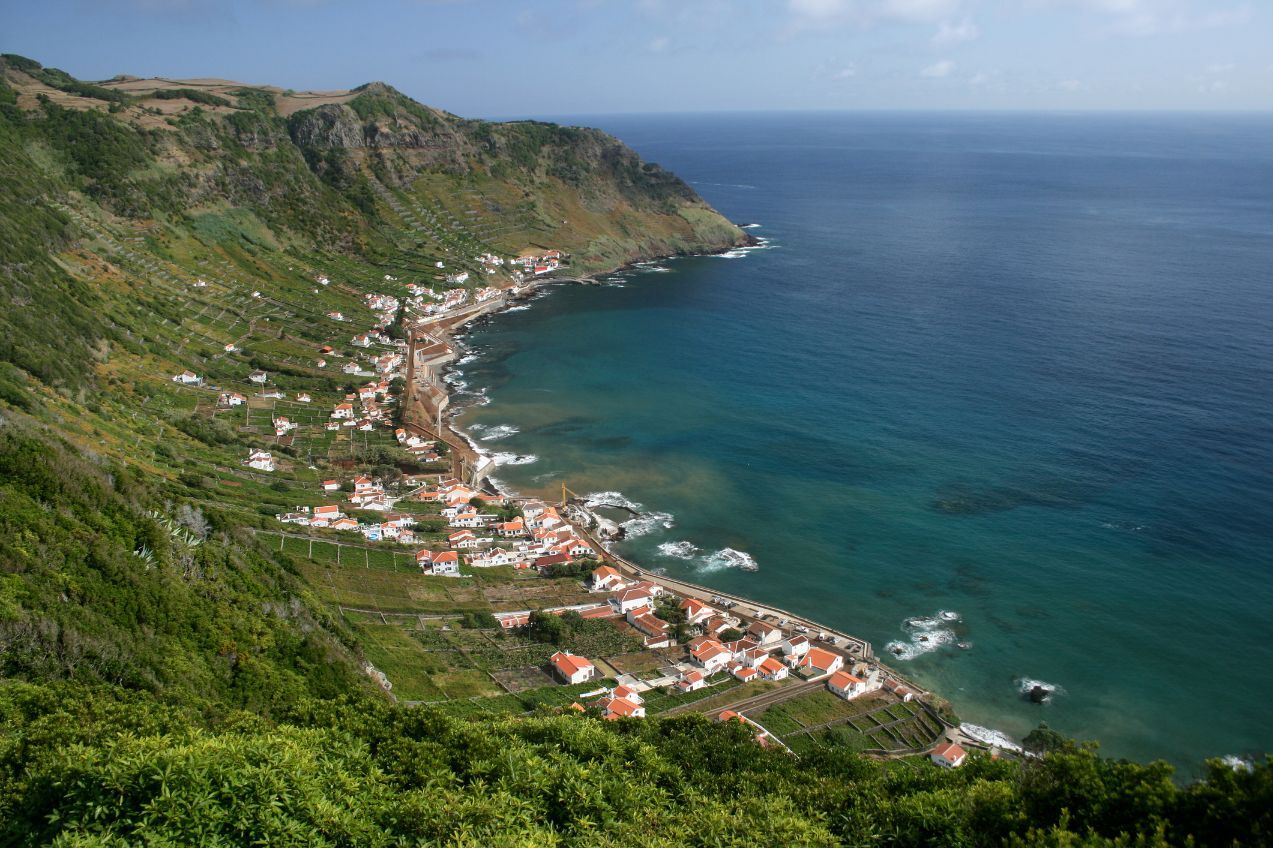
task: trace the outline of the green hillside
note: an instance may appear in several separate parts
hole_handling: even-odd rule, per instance
[[[1210,764],[1197,781],[1165,767],[1103,760],[1094,749],[1038,733],[1039,757],[996,759],[976,752],[961,770],[937,770],[921,755],[880,761],[860,755],[861,740],[843,729],[805,738],[795,758],[738,723],[654,713],[684,702],[660,693],[648,719],[609,722],[567,708],[592,685],[556,686],[538,669],[555,649],[575,647],[621,668],[646,662],[633,635],[576,618],[550,639],[500,631],[494,613],[577,604],[586,599],[573,566],[543,577],[495,567],[454,579],[421,576],[413,550],[446,544],[438,504],[414,503],[417,544],[373,543],[341,530],[292,532],[274,516],[329,501],[320,482],[366,473],[406,488],[406,475],[446,472],[447,462],[409,454],[386,427],[330,429],[328,411],[366,381],[338,367],[355,361],[352,337],[377,321],[368,294],[406,295],[408,283],[437,293],[513,283],[507,265],[488,271],[476,257],[560,250],[570,256],[566,273],[593,273],[657,255],[723,249],[746,238],[675,177],[599,131],[545,124],[472,122],[419,104],[378,82],[345,92],[301,93],[220,81],[114,80],[87,83],[19,56],[0,57],[0,688],[0,843],[18,845],[997,845],[1262,845],[1273,841],[1273,767]],[[263,474],[244,464],[250,450],[271,450],[276,470]],[[796,708],[773,716],[802,729]],[[299,425],[287,436],[275,431],[280,416]],[[186,369],[201,382],[173,382]]]

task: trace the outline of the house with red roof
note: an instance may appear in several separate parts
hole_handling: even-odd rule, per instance
[[[702,671],[696,670],[691,670],[683,673],[674,686],[681,692],[693,692],[706,686],[706,676]]]
[[[804,655],[810,648],[811,644],[806,636],[802,635],[794,635],[782,641],[781,649],[785,657],[799,657]]]
[[[635,689],[621,685],[614,688],[611,692],[612,697],[625,699],[636,704],[644,704],[644,699]]]
[[[832,674],[840,670],[844,664],[844,657],[821,648],[813,647],[799,660],[796,667],[808,676],[813,677],[818,677]]]
[[[706,674],[710,675],[724,668],[732,660],[732,653],[719,642],[713,639],[705,639],[696,647],[692,641],[690,651],[694,662],[702,668]]]
[[[952,742],[946,742],[939,745],[930,752],[930,760],[940,767],[949,769],[961,767],[967,756],[967,752],[959,744]]]
[[[643,607],[652,606],[653,594],[647,590],[633,587],[620,592],[610,599],[610,603],[614,606],[619,613],[624,614]]]
[[[433,554],[429,573],[435,576],[455,576],[459,574],[460,557],[456,551],[444,551]]]
[[[761,645],[776,644],[782,640],[782,631],[778,626],[762,621],[758,620],[752,622],[748,627],[746,631],[747,635],[753,638]]]
[[[696,625],[703,621],[708,619],[715,615],[717,611],[698,600],[693,598],[685,598],[680,604],[680,608],[686,613],[686,622],[691,625]]]
[[[595,666],[586,658],[566,652],[558,651],[550,657],[549,664],[560,679],[567,684],[583,683],[591,679],[596,673]]]
[[[644,718],[647,713],[644,706],[624,698],[611,697],[602,699],[598,702],[603,714],[603,719],[614,720],[621,718]]]
[[[865,693],[868,689],[866,681],[845,671],[838,671],[829,677],[826,684],[828,689],[834,694],[844,699],[848,700]]]
[[[590,588],[594,591],[610,591],[617,588],[623,584],[623,578],[620,572],[608,565],[602,565],[593,571],[590,580]]]
[[[788,669],[779,661],[771,657],[767,657],[757,668],[763,678],[774,681],[779,681],[785,679],[788,675]]]

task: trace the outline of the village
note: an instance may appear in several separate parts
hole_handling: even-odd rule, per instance
[[[957,768],[967,754],[955,729],[922,699],[925,694],[874,660],[868,644],[754,609],[717,595],[694,597],[683,586],[623,567],[562,504],[508,497],[481,483],[489,460],[455,438],[442,419],[448,398],[444,368],[457,357],[447,332],[481,314],[499,309],[563,266],[562,253],[552,250],[506,260],[488,253],[475,257],[481,276],[506,286],[484,285],[468,271],[449,271],[438,261],[439,278],[430,284],[404,283],[387,274],[384,283],[402,286],[400,295],[368,291],[362,298],[368,319],[360,331],[316,348],[312,367],[353,383],[320,420],[313,414],[282,414],[283,405],[307,410],[315,405],[315,391],[283,392],[264,368],[249,372],[250,392],[207,386],[198,374],[187,370],[171,377],[179,385],[216,391],[216,409],[230,412],[264,400],[276,402],[269,420],[274,443],[253,447],[241,461],[245,469],[271,476],[286,460],[277,455],[308,428],[337,435],[385,433],[419,471],[386,480],[364,470],[317,480],[310,501],[274,515],[278,525],[312,540],[353,537],[397,551],[407,549],[420,578],[464,580],[484,571],[578,580],[589,601],[494,612],[493,621],[504,633],[525,637],[549,616],[610,627],[653,660],[636,670],[559,645],[541,669],[574,697],[560,708],[612,719],[643,719],[654,703],[663,703],[662,711],[695,710],[750,726],[758,743],[789,748],[779,728],[766,726],[821,692],[846,707],[817,706],[832,716],[825,728],[875,720],[883,730],[859,734],[878,743],[881,755],[897,755],[928,751],[934,764]],[[358,324],[357,318],[332,310],[325,317],[336,325]],[[369,673],[390,691],[393,677],[369,665]],[[326,288],[332,281],[322,273],[314,281]],[[888,712],[892,704],[908,706],[904,713]]]

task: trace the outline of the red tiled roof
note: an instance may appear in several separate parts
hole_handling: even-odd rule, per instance
[[[565,653],[559,651],[550,658],[550,662],[564,675],[568,678],[573,677],[576,673],[593,668],[593,664],[583,657]]]

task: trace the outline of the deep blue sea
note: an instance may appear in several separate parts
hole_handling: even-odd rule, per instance
[[[617,493],[657,515],[632,524],[620,551],[649,566],[804,613],[869,639],[901,669],[951,699],[964,720],[1020,737],[1041,721],[1117,756],[1169,759],[1191,775],[1201,758],[1273,749],[1273,118],[1229,116],[783,114],[587,118],[686,179],[722,212],[768,242],[764,249],[676,260],[610,278],[603,287],[564,286],[473,331],[461,379],[488,400],[459,419],[485,449],[505,454],[498,478],[522,493]],[[1059,687],[1050,704],[1030,704],[1020,694],[1030,680]],[[759,571],[742,571],[725,548],[753,557]]]

